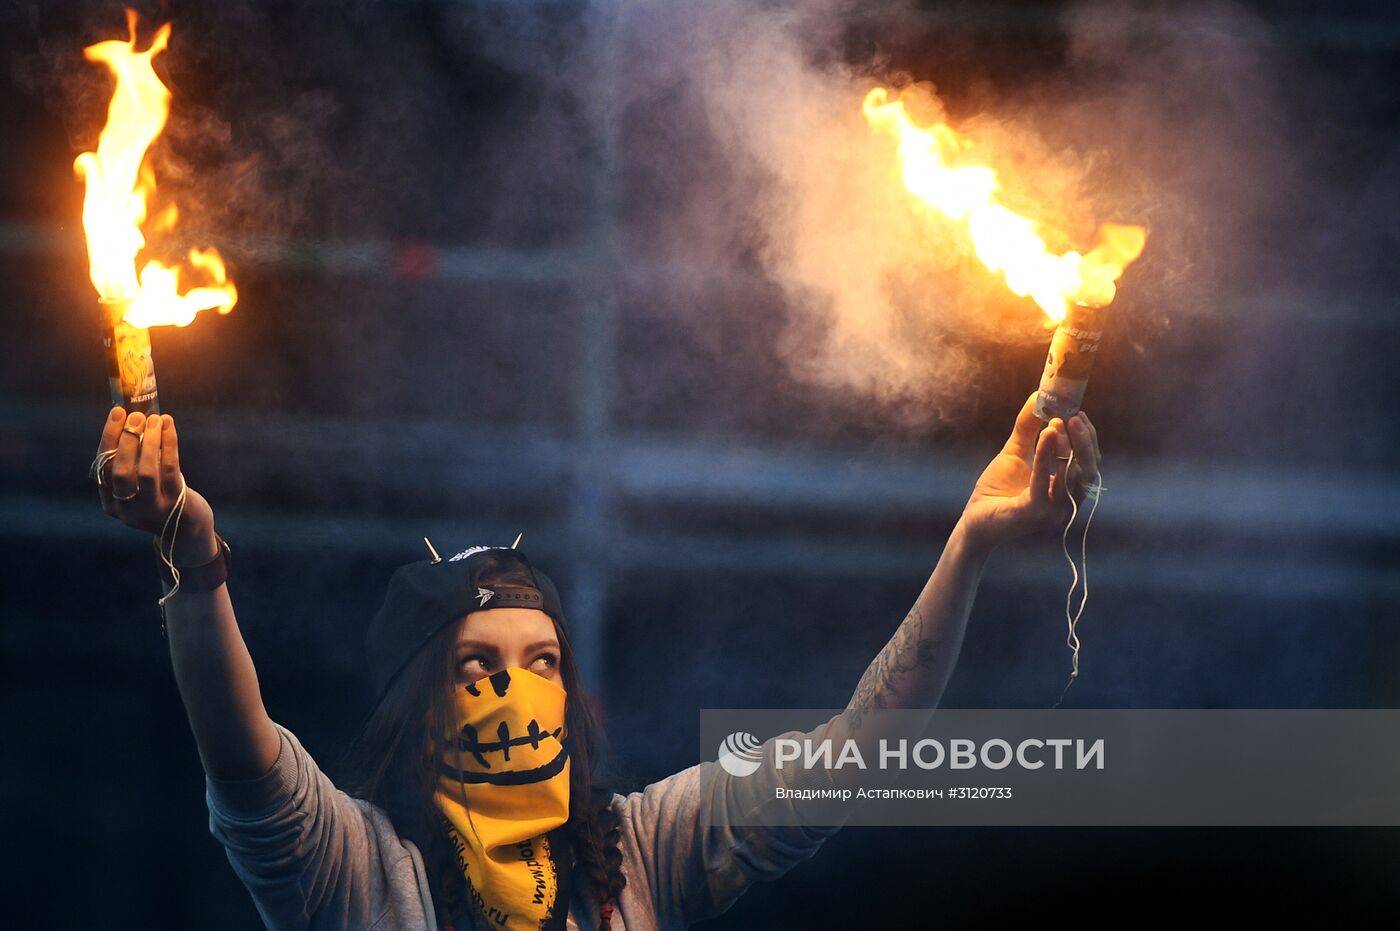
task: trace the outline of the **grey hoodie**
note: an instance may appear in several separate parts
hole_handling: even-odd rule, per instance
[[[422,857],[415,845],[399,836],[382,809],[338,790],[290,731],[278,726],[283,741],[278,759],[267,775],[250,781],[206,780],[211,832],[220,841],[269,929],[428,931],[437,928]],[[628,795],[614,795],[613,804],[621,819],[622,870],[628,880],[612,919],[612,931],[653,931],[683,927],[723,912],[755,881],[774,879],[812,855],[839,827],[741,827],[736,813],[792,805],[777,796],[776,788],[828,788],[833,786],[824,770],[778,769],[772,764],[774,737],[764,747],[764,764],[753,775],[733,777],[715,762],[700,763]],[[594,931],[598,910],[577,872],[567,926],[578,931]],[[484,918],[478,918],[474,930],[490,928]],[[791,731],[778,737],[804,737]]]

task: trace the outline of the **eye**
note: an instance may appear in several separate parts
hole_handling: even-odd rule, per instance
[[[558,665],[558,657],[551,653],[544,653],[535,658],[533,665],[537,670],[542,669],[547,672],[556,669]]]
[[[472,654],[459,659],[458,670],[461,675],[476,678],[486,675],[490,673],[490,665],[488,659],[480,654]]]

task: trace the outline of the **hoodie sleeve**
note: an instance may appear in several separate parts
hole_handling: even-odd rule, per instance
[[[369,928],[381,917],[393,898],[390,865],[411,855],[394,836],[395,850],[382,849],[386,838],[372,824],[364,806],[334,786],[291,732],[278,725],[282,741],[278,760],[267,774],[257,779],[233,781],[206,777],[206,800],[209,808],[211,833],[221,842],[235,871],[248,889],[269,930]]]
[[[840,825],[802,826],[790,799],[776,797],[779,789],[834,789],[825,769],[776,768],[773,748],[778,738],[818,739],[826,724],[806,734],[794,731],[772,737],[763,745],[761,766],[750,775],[732,776],[713,760],[695,765],[621,799],[625,839],[639,863],[646,864],[646,880],[655,903],[660,928],[681,927],[724,913],[753,882],[779,878],[797,864],[811,857],[825,840],[840,830]]]

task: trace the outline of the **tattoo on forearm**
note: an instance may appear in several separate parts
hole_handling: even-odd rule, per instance
[[[891,639],[870,664],[858,684],[848,705],[850,727],[859,728],[866,710],[901,706],[896,700],[902,693],[915,691],[913,679],[918,677],[918,671],[933,668],[941,652],[936,638],[929,636],[925,629],[925,620],[921,603],[916,603]]]

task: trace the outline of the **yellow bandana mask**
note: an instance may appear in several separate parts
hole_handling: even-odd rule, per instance
[[[561,860],[567,873],[567,850],[555,850],[548,834],[568,820],[570,764],[565,726],[565,689],[521,667],[510,667],[456,690],[456,730],[441,756],[438,789],[434,798],[450,826],[450,835],[466,877],[471,897],[492,926],[513,931],[534,931],[564,927],[569,903],[561,901]]]

